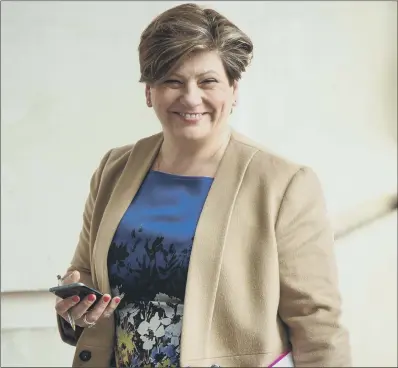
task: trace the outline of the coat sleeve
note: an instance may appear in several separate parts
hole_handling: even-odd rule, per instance
[[[294,361],[296,367],[351,367],[351,360],[348,333],[340,324],[341,306],[341,299],[338,287],[337,269],[334,256],[334,244],[333,233],[327,215],[325,202],[320,183],[314,172],[308,168],[302,168],[294,175],[287,188],[281,203],[276,224],[276,228],[280,273],[280,295],[279,314],[288,329]]]
[[[91,273],[91,254],[90,241],[92,216],[103,172],[112,150],[110,150],[102,159],[99,166],[91,177],[89,194],[85,204],[83,215],[83,224],[78,243],[70,266],[67,270],[67,274],[75,270],[80,271],[80,281],[88,286],[93,287],[93,283]],[[58,328],[62,341],[73,346],[76,346],[78,340],[83,330],[84,329],[76,325],[76,331],[73,330],[70,324],[57,314],[57,320]]]

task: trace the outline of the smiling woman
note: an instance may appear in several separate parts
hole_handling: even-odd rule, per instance
[[[79,302],[77,295],[56,303],[62,340],[77,346],[73,366],[162,367],[195,366],[271,366],[281,357],[292,355],[295,366],[318,367],[345,367],[351,365],[347,333],[340,323],[340,302],[333,252],[333,238],[319,181],[311,169],[276,156],[255,143],[231,130],[227,122],[233,107],[237,104],[239,79],[251,60],[253,46],[248,36],[218,12],[192,4],[184,4],[171,9],[158,16],[143,32],[138,50],[147,106],[154,109],[162,127],[162,132],[131,145],[112,149],[106,154],[92,178],[89,196],[85,207],[83,229],[66,280],[84,283],[101,291],[105,296],[90,310],[96,296],[91,295]],[[68,314],[76,321],[77,330],[73,330],[67,319]]]
[[[232,108],[236,104],[238,88],[236,80],[230,83],[218,51],[199,51],[184,60],[170,75],[165,81],[158,84],[147,84],[146,90],[147,100],[154,109],[163,127],[164,136],[174,145],[190,141],[196,144],[212,137],[221,136],[227,137],[228,129],[228,117]]]

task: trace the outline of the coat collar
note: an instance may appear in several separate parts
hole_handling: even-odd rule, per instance
[[[257,149],[239,142],[237,133],[233,132],[217,171],[211,188],[204,205],[196,230],[189,266],[185,296],[181,346],[181,366],[186,365],[192,359],[207,357],[206,343],[211,327],[216,296],[226,235],[232,210],[247,167]],[[94,255],[95,263],[95,271],[99,288],[103,292],[110,293],[110,289],[107,265],[107,255],[113,236],[122,217],[139,189],[159,150],[163,140],[163,135],[159,134],[137,142],[128,159],[126,166],[110,199],[98,232]]]

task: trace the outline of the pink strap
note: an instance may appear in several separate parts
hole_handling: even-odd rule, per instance
[[[275,365],[289,354],[289,351],[286,352],[282,354],[267,367],[271,368],[275,366],[273,365]]]

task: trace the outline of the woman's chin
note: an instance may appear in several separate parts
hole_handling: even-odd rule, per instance
[[[179,139],[193,140],[191,141],[193,141],[205,139],[206,137],[210,135],[211,130],[207,127],[195,125],[191,125],[191,126],[180,127],[180,128],[173,130],[172,135]]]

